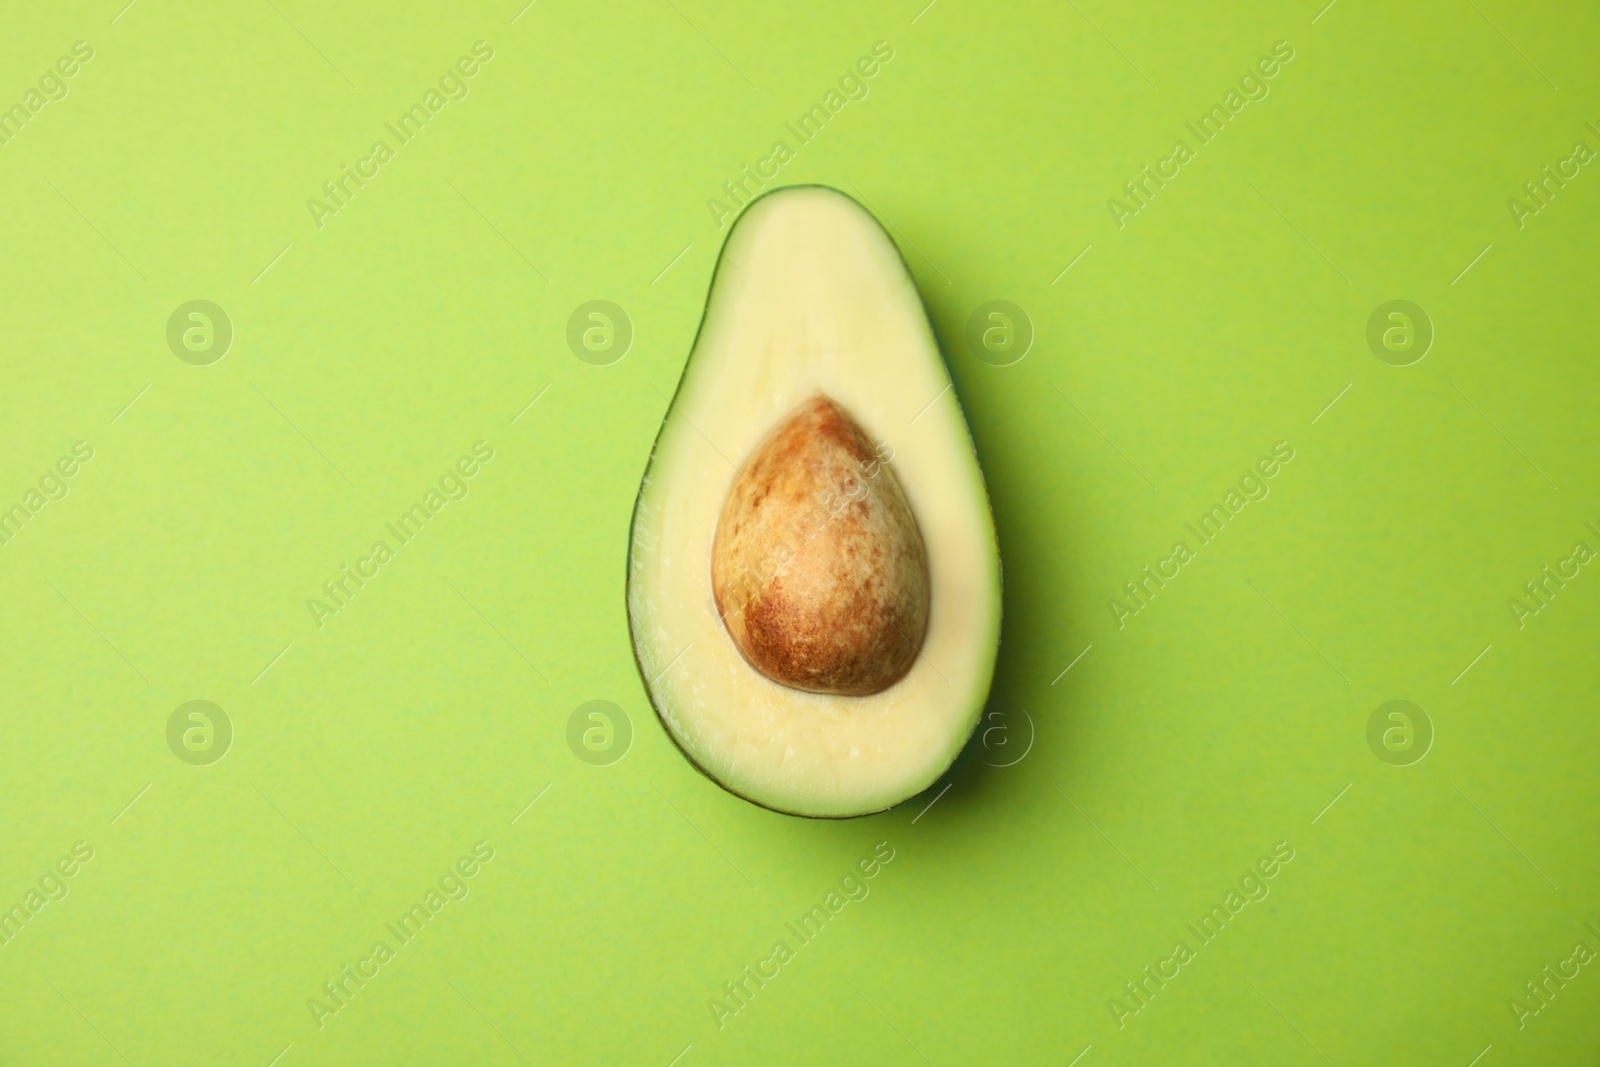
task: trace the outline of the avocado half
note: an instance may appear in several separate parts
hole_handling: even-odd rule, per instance
[[[629,549],[627,601],[635,657],[654,707],[669,734],[693,764],[730,792],[782,813],[839,819],[884,810],[925,790],[951,765],[975,727],[989,691],[999,645],[1001,570],[991,510],[972,441],[916,285],[891,238],[873,216],[850,197],[823,186],[776,189],[751,203],[729,233],[716,268],[696,341],[654,446],[636,504]]]

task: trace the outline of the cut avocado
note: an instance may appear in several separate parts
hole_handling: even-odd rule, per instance
[[[658,437],[637,500],[629,552],[627,599],[634,651],[651,700],[671,737],[697,768],[738,796],[781,812],[814,817],[848,817],[884,810],[926,789],[949,767],[974,729],[989,691],[998,648],[1001,602],[1000,565],[990,507],[970,436],[916,286],[890,237],[867,210],[834,189],[804,185],[777,190],[754,201],[732,227],[716,269],[698,336]]]

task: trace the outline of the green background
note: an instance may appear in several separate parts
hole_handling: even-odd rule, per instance
[[[1589,565],[1520,629],[1507,601],[1600,525],[1594,163],[1519,229],[1506,201],[1600,125],[1600,15],[1591,7],[1462,0],[1210,5],[1191,15],[1148,4],[815,3],[766,11],[707,2],[328,6],[288,0],[215,5],[113,0],[6,11],[0,101],[9,107],[78,39],[96,54],[0,153],[4,375],[0,396],[0,507],[18,503],[75,440],[95,456],[0,552],[0,905],[11,906],[80,839],[95,855],[0,953],[0,1063],[713,1063],[1579,1063],[1600,1055],[1600,977],[1590,965],[1521,1029],[1506,1002],[1600,925],[1596,763],[1600,571]],[[622,591],[627,533],[641,471],[690,346],[722,237],[705,202],[781,137],[798,150],[778,181],[832,183],[886,218],[926,297],[987,475],[1006,575],[1004,640],[984,733],[936,790],[879,817],[822,823],[774,815],[723,793],[680,758],[649,709],[630,651]],[[469,887],[319,1030],[306,1004],[480,839],[496,851]],[[480,439],[495,459],[320,630],[305,604]],[[305,204],[481,38],[495,58],[322,229]],[[1280,40],[1295,59],[1123,229],[1106,204]],[[1123,629],[1107,604],[1279,440],[1296,458]],[[1109,1004],[1280,840],[1296,850],[1271,887],[1120,1030]],[[882,840],[896,859],[720,1030],[706,1003]],[[1026,359],[996,368],[965,347],[967,316],[991,298],[1016,302],[1037,331]],[[1367,348],[1368,315],[1393,298],[1420,304],[1437,334],[1424,360],[1395,368]],[[1391,767],[1366,745],[1367,718],[1391,698],[1420,704],[1437,734],[1422,762]],[[625,359],[595,367],[567,349],[567,316],[593,298],[624,307],[636,334]],[[236,337],[219,363],[192,367],[167,348],[166,319],[193,298],[225,308]],[[192,767],[167,748],[167,718],[192,698],[223,707],[236,733],[221,762]],[[633,723],[632,749],[607,767],[580,763],[565,740],[573,708],[613,700]],[[784,131],[880,39],[896,54],[809,145]]]

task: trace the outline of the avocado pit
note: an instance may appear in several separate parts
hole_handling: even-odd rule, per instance
[[[766,677],[787,686],[812,692],[865,696],[887,689],[907,673],[919,653],[929,619],[930,585],[925,543],[899,480],[857,422],[829,397],[819,394],[798,405],[755,450],[734,479],[716,525],[711,558],[713,597],[729,636],[747,663]]]

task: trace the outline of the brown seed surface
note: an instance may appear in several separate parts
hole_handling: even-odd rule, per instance
[[[801,690],[846,695],[866,695],[882,691],[900,679],[915,661],[928,624],[930,589],[926,551],[918,525],[895,473],[851,416],[829,398],[820,394],[796,407],[752,454],[735,479],[720,514],[712,548],[712,583],[716,606],[733,641],[749,664],[772,680]]]

